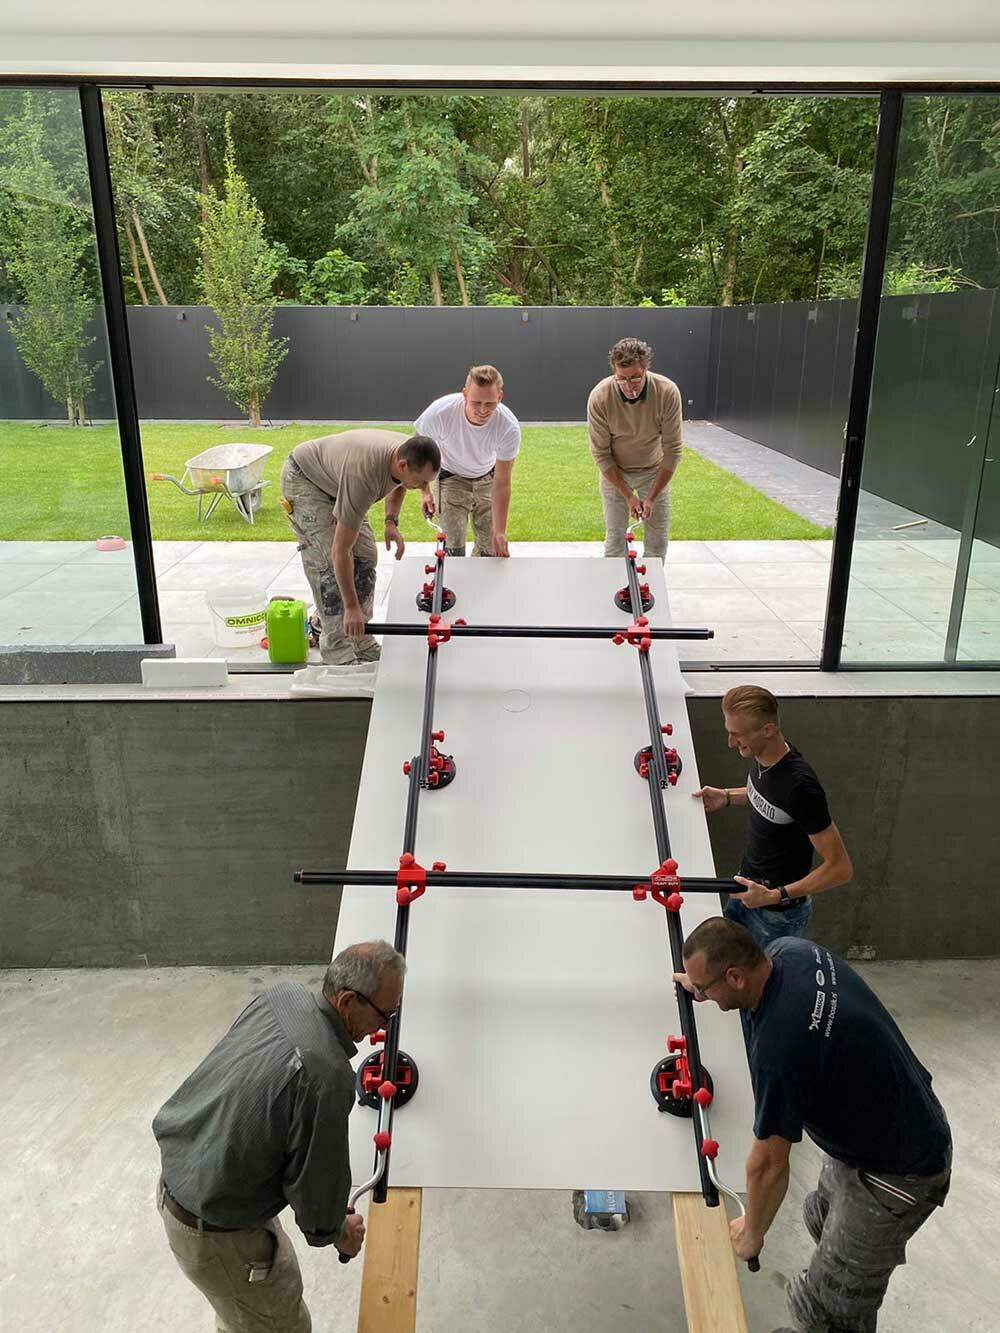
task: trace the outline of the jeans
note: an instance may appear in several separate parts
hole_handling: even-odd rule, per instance
[[[726,918],[746,928],[761,948],[777,939],[790,936],[800,936],[804,934],[812,912],[812,900],[807,897],[794,907],[787,910],[779,911],[767,908],[747,908],[742,902],[730,897],[725,905],[724,914]]]

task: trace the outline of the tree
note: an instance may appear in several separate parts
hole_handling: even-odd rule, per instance
[[[154,261],[146,228],[158,229],[169,220],[171,209],[168,194],[169,183],[164,180],[161,145],[156,134],[151,112],[151,93],[112,91],[104,94],[103,104],[119,234],[129,259],[129,274],[142,304],[150,304],[141,274],[137,242],[151,283],[161,305],[169,304]]]
[[[86,351],[96,340],[85,331],[95,312],[85,261],[92,244],[87,215],[68,195],[46,153],[46,125],[42,109],[29,94],[24,100],[21,115],[7,122],[0,147],[0,190],[7,269],[17,285],[23,308],[11,328],[20,356],[53,398],[65,404],[68,423],[83,426],[86,420],[85,401],[100,363],[90,363]]]
[[[275,304],[273,285],[279,261],[264,234],[264,217],[237,168],[230,123],[227,118],[224,193],[220,196],[213,187],[203,201],[205,219],[200,228],[202,254],[199,280],[206,303],[212,307],[219,321],[219,329],[208,327],[211,356],[219,375],[211,381],[248,415],[251,427],[261,425],[261,406],[271,388],[278,366],[287,354],[288,340],[271,338]]]
[[[365,285],[366,266],[358,261],[353,260],[340,249],[336,248],[329,251],[314,263],[299,288],[302,300],[310,304],[341,305],[363,305],[368,295]]]
[[[338,230],[345,239],[376,238],[397,263],[407,261],[428,279],[435,306],[445,304],[442,273],[453,271],[461,305],[470,305],[468,275],[478,271],[492,250],[491,242],[471,225],[469,215],[477,197],[467,182],[470,173],[485,166],[456,133],[453,119],[463,99],[419,97],[376,99],[368,96],[343,108],[365,181],[353,196],[353,214]]]

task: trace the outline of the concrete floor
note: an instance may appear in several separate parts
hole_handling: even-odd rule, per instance
[[[148,1123],[159,1106],[253,994],[283,976],[317,985],[322,965],[311,968],[8,971],[0,974],[0,1067],[3,1071],[0,1171],[0,1328],[21,1333],[130,1333],[211,1329],[210,1311],[172,1263],[151,1201],[158,1158]],[[632,1195],[633,1223],[617,1236],[582,1232],[573,1222],[568,1193],[424,1191],[417,1326],[420,1333],[599,1333],[618,1328],[644,1333],[681,1333],[685,1327],[668,1195]],[[888,1333],[995,1333],[1000,1327],[1000,1284],[995,1241],[1000,1215],[1000,1138],[995,1092],[1000,1083],[999,1005],[996,962],[867,964],[862,969],[930,1069],[950,1115],[956,1142],[955,1179],[949,1203],[910,1244],[910,1264],[895,1275],[879,1326]],[[817,1175],[817,1152],[805,1143],[793,1150],[790,1194],[768,1239],[760,1274],[740,1273],[751,1332],[766,1333],[784,1323],[783,1282],[807,1261],[811,1245],[799,1220],[800,1205]],[[317,1333],[354,1333],[362,1265],[340,1266],[330,1250],[309,1250],[292,1225]],[[595,1176],[579,1185],[613,1187],[600,1177],[600,1145],[594,1145]],[[735,1182],[740,1173],[722,1147],[721,1169]],[[513,1102],[531,1090],[511,1089]]]

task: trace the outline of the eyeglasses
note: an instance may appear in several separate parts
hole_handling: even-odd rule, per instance
[[[379,1016],[384,1024],[388,1024],[398,1013],[399,1009],[398,1005],[393,1009],[387,1013],[380,1008],[365,994],[355,989],[353,993],[359,998],[369,1005]]]
[[[636,376],[623,377],[615,375],[616,382],[621,385],[627,385],[631,387],[636,387],[642,384],[645,377],[645,370],[642,373]]]
[[[700,1000],[708,999],[708,992],[724,978],[729,969],[728,967],[721,972],[711,981],[703,986],[694,985],[694,994]]]

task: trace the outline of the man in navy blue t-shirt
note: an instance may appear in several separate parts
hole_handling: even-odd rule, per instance
[[[931,1087],[931,1076],[914,1055],[887,1010],[857,973],[823,946],[790,936],[761,948],[745,928],[720,916],[703,921],[686,939],[683,952],[686,971],[674,977],[697,1000],[713,999],[722,1010],[739,1010],[745,1032],[755,1104],[754,1144],[747,1162],[746,1217],[730,1224],[735,1251],[744,1260],[758,1253],[787,1190],[790,1147],[806,1133],[827,1154],[817,1188],[804,1202],[804,1221],[817,1246],[809,1268],[789,1285],[789,1302],[798,1328],[811,1333],[865,1333],[876,1328],[877,1314],[894,1268],[905,1261],[906,1242],[946,1198],[950,1181],[951,1139],[947,1118]]]

